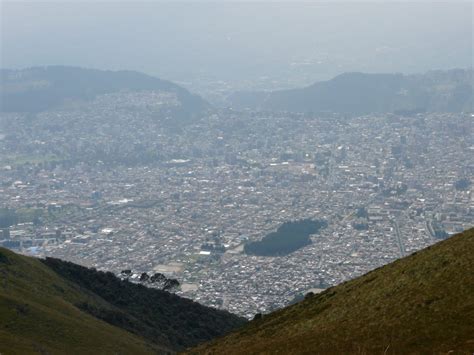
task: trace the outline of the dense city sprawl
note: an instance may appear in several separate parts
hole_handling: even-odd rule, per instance
[[[298,294],[335,285],[425,247],[451,234],[472,227],[474,220],[474,200],[470,180],[474,173],[474,117],[470,114],[417,113],[407,117],[390,114],[375,114],[358,117],[346,117],[335,114],[298,114],[224,110],[210,113],[201,119],[178,126],[170,123],[165,107],[179,104],[172,95],[151,92],[101,95],[95,100],[37,114],[2,114],[0,124],[0,206],[16,212],[16,224],[2,230],[0,245],[28,254],[58,257],[84,265],[118,273],[127,269],[149,274],[162,273],[179,281],[181,288],[178,293],[207,305],[218,307],[248,317],[286,305]],[[313,242],[286,256],[270,257],[248,255],[243,252],[245,243],[259,240],[286,222],[303,219],[324,220],[328,225],[310,238]]]

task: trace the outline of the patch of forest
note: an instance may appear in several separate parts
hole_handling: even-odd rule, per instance
[[[311,243],[310,235],[318,233],[320,229],[327,226],[326,220],[318,220],[304,219],[304,220],[285,222],[274,232],[267,234],[262,240],[248,243],[244,247],[245,253],[250,255],[269,256],[282,256],[287,255]]]
[[[77,308],[111,324],[138,335],[156,344],[164,344],[173,349],[183,349],[225,334],[244,324],[246,320],[228,312],[207,307],[193,301],[162,290],[147,287],[120,279],[110,272],[102,272],[50,257],[40,260],[62,277],[99,296],[115,308],[108,308],[86,302],[76,304]]]

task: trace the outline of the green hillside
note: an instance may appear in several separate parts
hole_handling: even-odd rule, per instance
[[[346,354],[427,354],[450,353],[473,354],[474,347],[474,228],[428,248],[373,271],[361,277],[329,289],[318,295],[308,296],[304,301],[253,321],[234,333],[189,351],[193,354]]]
[[[54,354],[126,354],[169,353],[225,333],[243,323],[243,320],[228,313],[205,307],[193,302],[159,290],[148,289],[142,286],[120,281],[111,274],[97,271],[55,259],[49,259],[43,262],[37,259],[18,255],[0,247],[0,354],[26,354],[31,353]],[[134,308],[118,301],[129,301],[132,296],[134,300]],[[200,317],[207,323],[203,324],[193,317]],[[143,302],[147,302],[151,305],[145,309]]]
[[[383,113],[392,112],[403,115],[410,115],[421,112],[470,112],[473,108],[472,70],[455,69],[446,71],[433,71],[418,75],[350,73],[344,73],[330,80],[316,83],[310,86],[302,88],[269,92],[242,92],[232,95],[229,99],[231,105],[236,108],[248,108],[275,111],[312,112],[335,112],[349,114]]]
[[[98,95],[117,92],[125,90],[134,92],[141,91],[162,91],[176,94],[180,104],[178,107],[174,107],[169,113],[172,117],[182,120],[187,120],[200,115],[209,108],[209,104],[200,97],[171,82],[133,71],[108,71],[65,66],[50,66],[46,67],[36,67],[20,70],[0,69],[0,112],[30,112],[35,113],[51,109],[61,105],[66,101],[77,100],[89,100],[94,98]]]

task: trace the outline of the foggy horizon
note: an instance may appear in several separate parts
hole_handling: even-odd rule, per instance
[[[191,88],[213,81],[223,80],[238,87],[243,82],[263,78],[268,88],[304,86],[316,81],[326,80],[344,72],[417,73],[440,69],[467,68],[472,66],[472,3],[413,3],[409,2],[383,3],[338,2],[334,3],[209,3],[205,2],[177,3],[158,2],[124,3],[108,2],[95,4],[86,2],[48,3],[2,2],[2,44],[1,67],[14,69],[37,66],[62,65],[115,70],[133,70],[177,82],[188,83]]]

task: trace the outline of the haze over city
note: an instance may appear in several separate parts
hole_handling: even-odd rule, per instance
[[[179,81],[190,88],[219,90],[219,80],[239,88],[293,88],[329,79],[338,74],[351,71],[416,73],[436,69],[464,68],[472,65],[472,4],[468,2],[316,2],[312,3],[284,2],[279,3],[233,2],[71,2],[2,2],[2,68],[17,68],[41,65],[70,65],[101,69],[117,69],[135,70],[174,81]]]
[[[1,1],[0,134],[0,353],[174,353],[184,351],[194,354],[327,353],[472,353],[473,316],[472,248],[474,216],[473,21],[472,2],[341,1],[331,2],[122,2],[69,1],[63,2]]]

